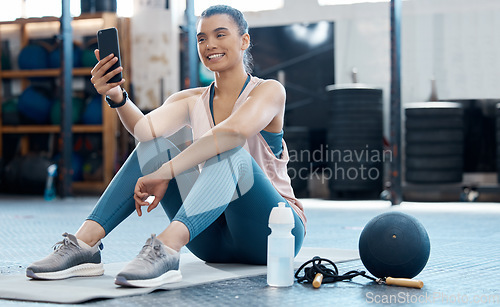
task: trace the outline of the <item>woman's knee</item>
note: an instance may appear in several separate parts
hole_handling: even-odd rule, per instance
[[[206,161],[205,166],[207,168],[216,165],[227,167],[229,167],[235,178],[240,178],[248,176],[253,174],[252,163],[253,165],[253,158],[246,150],[241,147],[237,147],[230,150],[226,151],[211,158]]]
[[[300,218],[295,214],[294,215],[295,221],[295,226],[292,230],[292,233],[295,239],[295,257],[300,251],[301,247],[302,247],[305,236],[305,230],[304,225]]]
[[[205,164],[206,166],[212,165],[223,160],[227,160],[230,157],[240,152],[240,150],[245,150],[240,146],[234,148],[221,153],[208,159]]]
[[[180,150],[169,140],[165,138],[161,137],[145,142],[140,142],[136,147],[135,151],[137,155],[141,171],[143,175],[149,174],[155,171],[164,164],[180,153]]]

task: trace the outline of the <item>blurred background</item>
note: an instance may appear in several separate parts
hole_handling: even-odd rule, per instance
[[[119,30],[122,62],[126,88],[135,103],[146,113],[159,106],[170,95],[184,88],[210,85],[214,76],[201,65],[195,51],[193,27],[197,18],[204,9],[213,4],[228,4],[242,10],[249,24],[254,62],[253,75],[278,80],[285,86],[287,93],[284,135],[290,153],[289,174],[297,196],[303,198],[342,199],[389,199],[391,186],[391,164],[396,155],[401,158],[402,197],[410,201],[500,201],[500,90],[496,83],[500,76],[500,63],[496,55],[500,54],[500,2],[495,0],[401,0],[400,31],[400,58],[401,116],[395,119],[391,107],[391,20],[391,1],[333,0],[267,0],[263,1],[141,0],[0,0],[1,103],[0,134],[0,194],[42,195],[48,200],[58,197],[101,193],[136,144],[118,121],[114,110],[109,108],[90,83],[90,70],[95,64],[96,33],[98,29],[115,27]],[[401,145],[396,153],[391,145],[391,120],[400,122]],[[190,131],[184,128],[172,137],[179,144],[189,145]],[[63,41],[71,39],[71,64],[64,61]],[[71,36],[62,31],[62,19],[70,18]],[[63,76],[64,66],[72,68],[70,78]],[[62,99],[64,88],[71,93],[71,99]],[[70,5],[64,16],[63,2]],[[69,103],[72,112],[63,115]]]

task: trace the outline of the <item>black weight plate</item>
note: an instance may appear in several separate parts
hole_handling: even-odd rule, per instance
[[[461,118],[448,118],[444,119],[440,118],[435,119],[431,118],[420,119],[408,118],[406,121],[405,126],[407,130],[412,131],[432,129],[463,129],[464,123]]]
[[[369,127],[339,127],[335,129],[328,129],[327,134],[328,136],[337,137],[349,138],[359,136],[365,137],[369,139],[374,138],[381,139],[383,135],[383,132],[381,128],[374,127],[370,129]]]
[[[374,180],[376,181],[370,180],[361,181],[343,180],[331,180],[330,183],[330,189],[334,191],[356,191],[377,190],[382,189],[382,180]]]
[[[375,140],[353,140],[329,139],[325,147],[326,149],[331,150],[355,150],[353,149],[360,150],[382,150],[383,148],[382,140],[379,141]]]
[[[404,112],[407,117],[416,116],[461,116],[463,113],[463,109],[462,104],[458,103],[450,102],[426,102],[422,103],[408,103],[404,105]]]
[[[435,143],[448,142],[446,143],[455,142],[463,142],[464,138],[464,133],[460,130],[455,130],[450,129],[446,130],[441,130],[421,132],[422,131],[406,131],[406,140],[407,144],[418,143],[432,143],[437,142]]]
[[[462,155],[464,150],[463,145],[460,143],[453,144],[447,143],[442,144],[414,144],[416,145],[408,144],[406,147],[406,156],[416,156],[414,157],[423,156],[437,156]]]
[[[377,121],[372,119],[364,119],[366,120],[356,121],[337,120],[329,123],[328,127],[332,129],[342,128],[371,129],[378,128],[382,129],[383,125],[381,121]]]
[[[425,170],[450,169],[463,170],[464,161],[462,156],[459,156],[429,157],[422,156],[417,158],[415,157],[406,157],[406,169]]]
[[[330,105],[330,110],[334,111],[337,110],[343,111],[360,110],[366,109],[371,110],[382,110],[382,105],[371,102],[359,101],[361,102],[349,103],[335,103]]]
[[[413,171],[406,170],[406,181],[416,183],[457,183],[462,181],[463,177],[463,172],[455,170],[443,171],[444,170],[436,171],[421,171],[411,170]]]
[[[349,124],[353,125],[366,124],[371,125],[369,124],[383,126],[383,120],[381,115],[379,118],[366,116],[357,116],[357,117],[346,115],[332,115],[334,116],[329,117],[329,125],[339,124],[342,125],[349,125]]]

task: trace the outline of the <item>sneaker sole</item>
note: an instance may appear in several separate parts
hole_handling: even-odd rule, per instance
[[[102,263],[98,264],[86,263],[69,268],[64,270],[53,272],[48,272],[34,273],[31,269],[27,269],[26,276],[33,279],[48,280],[56,280],[69,278],[74,277],[83,277],[100,276],[104,274],[104,268]]]
[[[115,284],[128,287],[142,287],[146,288],[153,287],[158,287],[166,284],[178,282],[182,280],[182,276],[180,270],[171,270],[158,277],[152,279],[136,280],[128,280],[122,276],[117,276],[115,279]]]

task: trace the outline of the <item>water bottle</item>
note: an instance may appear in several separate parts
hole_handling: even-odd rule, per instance
[[[267,281],[268,285],[276,287],[285,287],[292,286],[294,282],[294,263],[295,239],[291,232],[294,227],[294,219],[291,207],[286,207],[284,202],[279,202],[278,207],[274,207],[271,212],[269,219],[269,226],[271,229],[271,233],[268,237],[267,273]]]
[[[56,192],[54,183],[54,179],[57,174],[57,164],[53,164],[48,167],[47,172],[47,176],[46,185],[44,193],[44,198],[46,201],[50,201],[54,199],[56,196]]]

